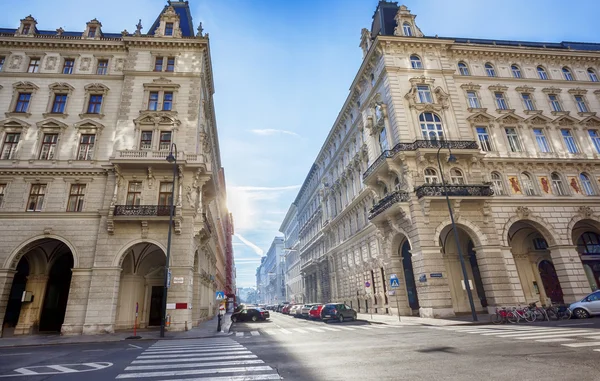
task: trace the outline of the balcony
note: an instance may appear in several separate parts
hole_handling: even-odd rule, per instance
[[[493,190],[491,186],[487,184],[465,185],[459,185],[449,184],[445,186],[448,196],[461,197],[488,197],[493,195]],[[414,189],[418,198],[429,197],[445,196],[444,187],[440,184],[424,184]]]
[[[143,167],[149,164],[164,164],[166,167],[172,165],[166,161],[169,151],[167,150],[120,150],[115,152],[114,156],[110,158],[111,162],[115,164],[124,164]],[[205,166],[209,165],[205,161],[204,155],[200,154],[188,154],[184,152],[178,152],[177,159],[178,164],[194,166]],[[206,171],[210,171],[209,167]]]
[[[452,150],[473,150],[478,153],[480,150],[476,141],[465,141],[443,140],[416,140],[411,143],[404,143],[402,142],[395,145],[392,149],[384,151],[363,174],[363,180],[369,177],[372,173],[376,171],[386,159],[395,157],[400,152],[408,152],[420,150],[428,150],[437,151],[443,143],[443,148],[448,148]]]
[[[166,205],[116,205],[114,209],[114,217],[125,216],[145,217],[152,216],[165,216],[169,217],[170,213],[170,206]]]
[[[408,192],[400,191],[396,191],[391,193],[382,199],[370,210],[368,219],[371,220],[382,213],[395,204],[401,202],[407,202],[410,200],[410,196]]]

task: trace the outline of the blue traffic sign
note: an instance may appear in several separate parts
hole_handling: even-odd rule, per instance
[[[224,291],[216,291],[216,300],[224,300],[225,298],[225,296]]]
[[[391,288],[399,288],[400,286],[399,279],[397,278],[391,278],[390,280],[390,284]]]

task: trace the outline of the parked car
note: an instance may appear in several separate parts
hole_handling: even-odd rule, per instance
[[[284,314],[289,314],[289,312],[291,308],[294,305],[290,304],[288,304],[283,307],[281,312]]]
[[[570,308],[574,316],[578,318],[588,318],[595,315],[600,315],[600,290],[593,292],[581,300],[570,305]]]
[[[309,316],[309,313],[312,307],[316,305],[316,304],[312,303],[314,304],[304,304],[301,309],[301,317],[306,318],[310,317]]]
[[[344,304],[338,303],[328,303],[322,307],[321,314],[321,319],[326,322],[330,320],[337,320],[340,322],[347,320],[356,320],[357,312],[350,307]]]
[[[301,305],[295,305],[289,314],[297,318],[300,317],[301,317],[301,312],[303,305],[299,304]]]
[[[251,321],[255,322],[259,320],[265,320],[270,318],[269,311],[259,307],[254,307],[250,308],[244,308],[237,312],[234,312],[231,317],[232,322],[245,321]]]
[[[320,304],[315,304],[317,305],[313,305],[309,312],[309,319],[320,319],[321,317],[321,311],[324,305]]]

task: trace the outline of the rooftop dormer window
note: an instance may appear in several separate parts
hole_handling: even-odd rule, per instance
[[[95,38],[97,30],[97,28],[95,27],[89,27],[88,33],[88,37],[93,38]]]
[[[31,28],[31,24],[25,23],[27,24],[23,24],[22,34],[24,35],[28,35],[30,32]]]
[[[174,23],[166,23],[165,26],[165,36],[173,36]]]
[[[406,22],[404,23],[403,24],[403,31],[404,35],[409,37],[413,36],[412,29],[411,25],[407,22]]]

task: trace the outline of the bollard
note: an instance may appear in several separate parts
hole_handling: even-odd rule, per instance
[[[220,332],[221,330],[221,314],[218,314],[218,321],[217,332]]]

